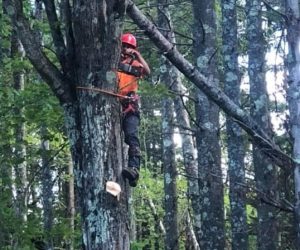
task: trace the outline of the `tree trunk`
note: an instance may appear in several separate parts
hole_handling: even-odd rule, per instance
[[[240,127],[232,120],[230,116],[226,116],[228,162],[228,171],[230,183],[229,191],[231,214],[232,249],[234,250],[247,249],[248,243],[247,228],[246,205],[246,200],[245,191],[241,183],[245,183],[245,174],[244,157],[245,153],[244,144],[244,135]],[[236,4],[236,0],[223,0],[222,5],[223,49],[224,77],[224,91],[238,106],[240,103],[240,79],[238,67],[238,54],[237,25]]]
[[[49,141],[43,138],[47,138],[47,129],[44,125],[40,130],[41,140],[41,148],[42,160],[41,164],[42,172],[41,178],[42,186],[42,193],[43,215],[43,226],[45,237],[45,246],[47,250],[52,250],[53,248],[52,230],[53,226],[53,207],[54,197],[52,189],[53,189],[53,181],[51,168],[49,164],[49,152],[50,148],[49,145]]]
[[[297,234],[297,237],[295,245],[295,249],[300,249],[300,109],[300,54],[299,50],[300,42],[300,26],[299,22],[300,14],[299,5],[298,1],[294,0],[286,0],[286,14],[288,18],[287,36],[287,40],[289,45],[289,52],[287,60],[289,75],[287,80],[289,85],[288,94],[288,99],[290,118],[290,123],[291,135],[293,142],[293,157],[295,162],[294,167],[295,198],[295,230]]]
[[[262,28],[261,7],[261,0],[256,0],[254,1],[247,1],[246,9],[247,17],[247,29],[248,51],[248,70],[250,85],[250,112],[252,117],[261,128],[272,137],[272,131],[270,117],[268,109],[268,96],[266,88],[265,73],[265,45]],[[276,249],[278,244],[278,227],[276,219],[276,209],[268,204],[259,201],[257,208],[258,223],[257,238],[257,249],[261,250]],[[255,174],[256,187],[261,192],[262,192],[272,199],[276,199],[277,187],[277,179],[275,166],[263,155],[257,145],[253,144],[253,162]]]
[[[165,250],[174,250],[179,249],[179,238],[177,220],[177,203],[176,178],[177,174],[175,160],[175,147],[174,143],[173,138],[174,131],[172,126],[173,122],[173,115],[174,111],[173,106],[173,100],[170,98],[166,98],[168,99],[163,100],[162,124],[163,142],[163,150],[164,154],[163,157],[164,179],[165,203],[164,209],[165,213],[164,220],[164,224],[166,232],[165,237]],[[166,80],[163,76],[162,81]]]
[[[163,160],[164,180],[165,202],[164,211],[165,209],[164,224],[166,232],[165,237],[165,249],[172,250],[179,249],[179,239],[177,220],[177,194],[176,181],[177,173],[175,161],[175,145],[173,140],[174,130],[173,123],[174,125],[174,107],[173,100],[168,97],[162,101],[162,127],[163,149]],[[170,78],[168,74],[168,70],[162,73],[161,79],[167,86],[170,82]],[[161,67],[168,69],[169,65],[167,66],[168,62],[162,58],[162,62]]]
[[[198,155],[199,175],[199,186],[202,227],[202,233],[197,235],[200,247],[206,249],[224,249],[225,245],[223,187],[221,165],[221,150],[219,142],[219,110],[218,106],[208,99],[206,95],[197,88],[197,102],[196,107],[197,127],[196,138]],[[193,52],[197,67],[202,74],[206,77],[213,80],[214,84],[218,87],[218,75],[216,45],[217,35],[215,5],[215,1],[201,1],[193,0],[194,22],[194,30],[193,34],[194,39]]]
[[[82,219],[84,249],[129,249],[128,229],[126,225],[128,221],[126,201],[126,192],[121,197],[121,201],[107,193],[105,189],[106,181],[110,180],[123,183],[120,175],[123,163],[121,149],[119,106],[115,98],[84,91],[78,91],[75,104],[72,113],[66,114],[69,136],[72,146],[72,152],[75,168],[74,170]],[[94,1],[86,2],[84,7],[80,1],[74,1],[74,25],[75,43],[77,86],[93,86],[111,91],[115,90],[116,76],[114,72],[119,57],[120,33],[120,28],[113,10],[114,2],[109,3]],[[75,120],[75,124],[71,123],[69,117]],[[73,137],[73,130],[78,138]]]
[[[14,205],[16,216],[20,223],[25,223],[27,220],[27,184],[26,157],[25,134],[24,109],[22,104],[16,100],[14,111],[15,116],[17,120],[14,129],[15,136],[14,155],[14,174],[15,178],[14,182],[15,192],[15,200]],[[24,56],[24,51],[22,46],[17,36],[16,32],[13,31],[11,38],[11,55],[12,59],[17,60],[23,60]],[[24,89],[25,85],[24,78],[24,73],[19,69],[13,68],[13,76],[14,88],[17,92],[21,93]],[[19,242],[18,235],[14,240],[14,249],[18,249],[23,245]]]
[[[176,181],[177,173],[175,159],[175,144],[173,139],[174,133],[174,106],[172,98],[166,96],[162,103],[162,127],[163,149],[163,158],[164,180],[165,202],[164,210],[165,210],[164,222],[165,230],[165,250],[175,250],[179,249],[178,217],[177,216],[178,210]],[[165,37],[170,38],[171,33],[169,31],[172,26],[168,9],[168,0],[158,0],[158,25],[164,32]],[[161,81],[165,84],[167,88],[170,88],[173,83],[173,77],[170,72],[173,68],[170,62],[165,57],[161,57],[160,73],[161,77]]]
[[[185,233],[186,237],[185,246],[185,250],[200,250],[199,244],[195,234],[189,213],[187,212],[185,220]]]
[[[74,180],[74,173],[73,164],[70,158],[70,161],[68,165],[68,209],[68,217],[70,221],[70,228],[71,234],[72,236],[70,240],[67,244],[68,244],[68,250],[73,250],[74,248],[74,244],[73,237],[75,230],[75,211],[76,213],[75,204],[75,199]]]

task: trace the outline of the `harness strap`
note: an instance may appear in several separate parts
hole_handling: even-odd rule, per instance
[[[139,96],[134,92],[129,92],[127,96],[131,99],[123,100],[121,101],[122,107],[122,112],[125,116],[129,113],[134,113],[138,112],[138,106]]]
[[[127,107],[124,109],[122,110],[124,111],[122,111],[124,115],[128,114],[129,112],[133,112],[132,113],[136,112],[136,110],[133,104],[129,103]]]
[[[121,71],[125,73],[127,73],[135,76],[136,77],[141,77],[142,75],[141,69],[140,67],[136,67],[129,64],[121,63],[120,61],[118,68]]]

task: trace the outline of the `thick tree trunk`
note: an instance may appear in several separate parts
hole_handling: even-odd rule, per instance
[[[265,44],[263,36],[261,13],[261,0],[256,0],[254,1],[247,1],[246,9],[247,17],[247,29],[248,51],[249,60],[248,61],[248,71],[250,83],[250,112],[252,117],[261,128],[272,137],[272,131],[270,117],[268,109],[268,96],[266,88],[265,73]],[[276,219],[276,209],[268,204],[259,202],[257,208],[258,221],[257,240],[257,249],[261,250],[276,249],[278,244],[278,227]],[[253,144],[253,162],[255,174],[256,188],[272,199],[276,199],[277,187],[277,179],[275,166],[263,155],[257,145]]]
[[[115,123],[114,127],[111,123],[106,123],[104,129],[101,128],[99,120],[107,122],[108,118],[103,114],[95,114],[90,110],[83,108],[80,111],[82,119],[78,120],[74,119],[74,111],[72,107],[72,113],[66,116],[67,120],[68,131],[70,135],[71,148],[75,165],[74,174],[82,220],[83,242],[84,249],[129,249],[129,230],[127,226],[128,221],[127,206],[127,197],[124,189],[120,200],[106,192],[105,185],[107,180],[112,180],[122,184],[122,180],[120,174],[122,166],[122,161],[119,123]],[[99,110],[99,106],[95,103],[84,104],[84,100],[82,99],[82,106],[89,107],[96,106]],[[112,114],[117,117],[113,110],[107,109],[108,105],[106,103],[105,114]],[[82,123],[78,130],[76,127],[78,122]],[[79,136],[80,131],[85,131]],[[75,121],[77,123],[69,123]]]
[[[247,228],[246,205],[246,198],[245,191],[241,183],[245,183],[245,174],[244,157],[245,153],[244,144],[244,135],[240,127],[232,120],[230,116],[226,116],[228,162],[228,171],[230,183],[229,191],[231,214],[232,249],[234,250],[247,249],[248,243]],[[238,67],[238,51],[237,28],[236,0],[223,0],[222,3],[223,51],[224,75],[224,91],[227,95],[233,101],[239,106],[240,102],[240,79]]]
[[[69,107],[65,105],[66,119],[74,164],[75,180],[81,212],[83,233],[83,243],[84,249],[129,249],[129,238],[127,208],[127,197],[124,191],[119,202],[115,197],[106,192],[105,186],[108,179],[123,184],[120,174],[123,163],[118,100],[112,97],[81,90],[77,90],[76,99]],[[75,76],[76,86],[93,86],[113,92],[116,88],[116,78],[115,71],[119,56],[121,24],[115,8],[115,1],[89,1],[82,6],[81,1],[74,1],[74,39],[76,59],[76,78]]]
[[[297,237],[295,245],[295,249],[300,249],[300,54],[299,50],[300,42],[300,26],[299,22],[300,14],[299,5],[298,1],[294,0],[286,0],[286,14],[288,18],[288,25],[287,29],[288,31],[287,38],[289,46],[289,52],[287,60],[288,68],[289,72],[288,81],[289,86],[288,93],[288,100],[290,116],[290,123],[291,135],[293,142],[293,157],[295,161],[294,170],[295,196],[295,230],[297,234]]]
[[[219,109],[217,105],[207,98],[203,92],[197,89],[197,101],[196,108],[197,126],[196,139],[198,152],[199,178],[200,211],[202,226],[201,234],[197,234],[200,248],[207,249],[224,249],[225,245],[223,187],[221,165],[221,150],[219,142]],[[203,1],[193,0],[194,22],[194,37],[193,52],[197,67],[202,74],[209,79],[213,79],[214,84],[218,87],[218,75],[216,45],[217,35],[215,5],[215,1]]]

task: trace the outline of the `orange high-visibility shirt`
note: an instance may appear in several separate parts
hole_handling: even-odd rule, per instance
[[[135,76],[125,72],[119,71],[117,72],[118,76],[118,88],[119,94],[124,95],[126,95],[131,92],[137,92],[138,88],[138,81],[140,77]],[[143,66],[138,60],[130,58],[126,58],[126,59],[121,62],[125,64],[127,64],[125,63],[132,65],[130,66],[141,68],[141,72],[143,75]]]

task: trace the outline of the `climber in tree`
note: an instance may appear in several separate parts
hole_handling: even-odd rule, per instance
[[[139,177],[139,171],[141,158],[140,145],[138,135],[138,129],[140,118],[139,105],[138,107],[139,98],[137,94],[138,86],[138,80],[144,76],[150,74],[150,69],[147,63],[137,49],[137,42],[135,36],[129,33],[127,33],[122,35],[121,42],[122,40],[122,45],[121,56],[118,71],[118,84],[119,94],[129,98],[122,98],[121,101],[123,116],[122,126],[125,137],[125,143],[129,145],[128,154],[128,166],[123,168],[122,173],[124,178],[128,179],[130,186],[135,187],[137,184]]]

